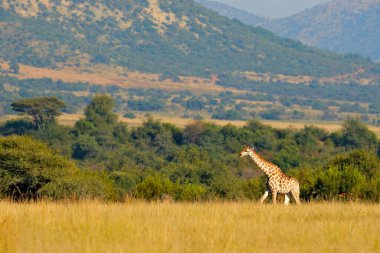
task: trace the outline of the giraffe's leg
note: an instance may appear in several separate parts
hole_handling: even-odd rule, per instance
[[[288,195],[288,193],[285,194],[285,199],[284,203],[285,205],[289,205],[290,199]]]
[[[272,190],[271,193],[272,191],[272,198],[273,204],[276,204],[277,198],[277,191]]]
[[[299,193],[300,195],[299,187],[295,187],[297,188],[294,188],[291,192],[293,196],[293,197],[298,205],[299,203],[300,205]]]
[[[267,198],[269,194],[269,190],[265,191],[265,192],[261,199],[260,200],[261,205],[262,204],[266,198]]]

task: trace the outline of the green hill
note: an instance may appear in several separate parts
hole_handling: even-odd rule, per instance
[[[370,57],[376,61],[380,61],[380,50],[379,46],[380,36],[380,1],[376,0],[336,0],[328,3],[319,5],[300,13],[287,18],[272,21],[264,25],[265,28],[269,29],[279,35],[297,39],[309,45],[342,53],[355,53]]]
[[[0,58],[3,60],[50,68],[64,65],[87,66],[98,63],[128,67],[131,70],[154,73],[162,73],[168,76],[184,75],[205,76],[212,74],[246,71],[293,75],[328,76],[352,72],[360,67],[371,68],[372,63],[365,59],[348,57],[308,47],[289,39],[282,39],[263,29],[249,27],[237,21],[223,17],[191,0],[147,0],[143,1],[131,0],[127,1],[115,0],[90,1],[79,0],[63,1],[43,0],[1,1],[0,8]]]

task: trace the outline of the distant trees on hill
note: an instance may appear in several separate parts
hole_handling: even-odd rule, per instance
[[[219,80],[221,85],[236,85],[250,90],[246,92],[237,92],[225,91],[208,94],[197,94],[187,91],[169,91],[161,89],[137,89],[114,86],[91,85],[86,83],[67,83],[60,81],[54,81],[50,79],[28,79],[22,80],[7,76],[0,76],[0,114],[14,114],[11,104],[16,100],[40,97],[57,97],[67,105],[59,110],[66,113],[75,113],[82,112],[84,108],[96,94],[111,94],[115,100],[115,110],[123,116],[127,111],[132,113],[145,112],[162,112],[179,115],[184,115],[193,110],[192,114],[199,114],[206,118],[229,120],[248,120],[253,117],[259,117],[263,119],[280,120],[317,120],[340,121],[350,116],[359,115],[364,122],[375,125],[380,124],[380,107],[375,95],[380,94],[376,86],[363,86],[358,84],[326,85],[313,84],[309,86],[286,84],[266,84],[253,82],[249,80],[238,78],[232,79],[223,77]]]

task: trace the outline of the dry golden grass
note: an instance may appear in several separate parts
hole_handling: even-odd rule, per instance
[[[75,67],[64,67],[56,69],[42,68],[20,64],[19,74],[14,76],[20,79],[34,79],[49,78],[55,81],[60,80],[67,82],[80,82],[99,85],[116,85],[127,88],[151,88],[162,89],[170,91],[177,90],[184,90],[191,91],[197,94],[210,93],[229,91],[236,93],[243,93],[244,91],[232,88],[228,88],[217,85],[215,77],[210,79],[195,77],[181,77],[182,82],[175,82],[171,80],[160,80],[160,74],[155,74],[143,73],[135,71],[131,71],[126,68],[116,66],[96,65],[91,67],[91,69],[79,69]],[[8,70],[10,66],[6,63],[0,61],[0,69]]]
[[[356,252],[380,252],[380,206],[356,203],[340,204],[336,203],[304,204],[300,206],[290,206],[249,203],[144,203],[134,202],[122,204],[108,204],[96,202],[64,203],[47,203],[18,204],[0,201],[0,252]]]

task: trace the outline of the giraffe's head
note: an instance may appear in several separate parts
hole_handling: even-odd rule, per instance
[[[252,152],[252,148],[251,147],[247,145],[247,147],[246,145],[240,153],[240,157],[249,156],[250,156]]]

